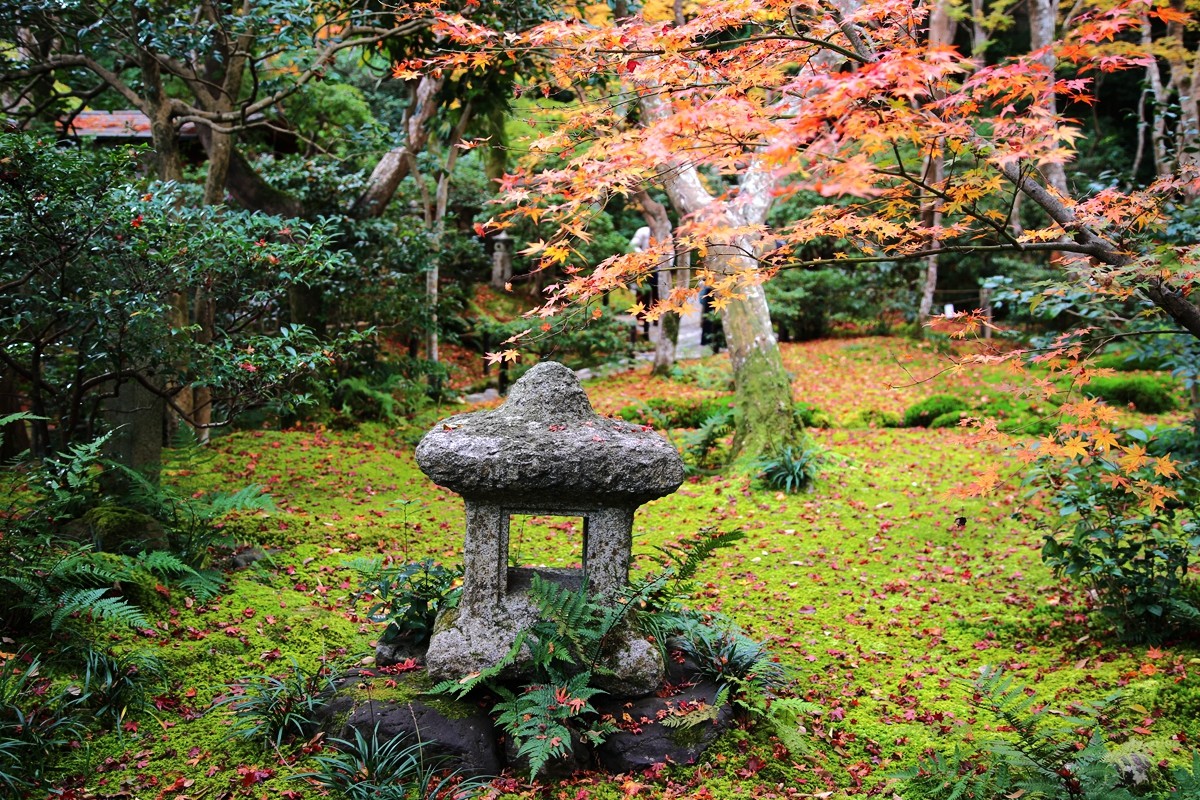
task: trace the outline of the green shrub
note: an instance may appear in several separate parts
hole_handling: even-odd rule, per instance
[[[0,662],[0,790],[2,796],[22,797],[22,793],[39,786],[51,754],[84,737],[84,727],[70,709],[71,699],[68,694],[51,692],[51,681],[41,675],[41,665],[38,659],[23,652],[6,656]]]
[[[1098,704],[1078,703],[1063,711],[1052,711],[1033,694],[995,670],[985,668],[971,687],[970,705],[977,711],[990,715],[1003,730],[1012,731],[1009,737],[986,736],[971,742],[967,750],[960,743],[949,757],[934,753],[923,758],[918,767],[901,774],[900,796],[914,800],[948,800],[967,797],[985,800],[1020,797],[1072,800],[1132,800],[1136,797],[1195,799],[1200,775],[1200,755],[1193,758],[1192,770],[1177,769],[1168,774],[1145,745],[1132,741],[1118,747],[1109,743],[1119,731],[1110,730],[1124,700],[1120,695],[1111,696]]]
[[[366,616],[372,621],[389,623],[379,641],[390,644],[402,640],[424,644],[431,637],[436,616],[440,610],[456,605],[461,589],[455,585],[462,574],[461,569],[450,569],[426,559],[393,569],[381,570],[377,560],[364,564],[351,565],[365,577],[363,587],[351,597],[356,601],[367,597],[373,602]]]
[[[78,677],[78,695],[72,701],[72,705],[87,708],[93,717],[107,723],[119,733],[127,715],[140,713],[149,709],[152,697],[158,687],[164,685],[165,669],[161,661],[151,654],[134,652],[118,654],[108,651],[88,647],[79,659],[84,665]],[[75,653],[67,653],[69,658]]]
[[[857,414],[848,422],[848,427],[855,428],[897,428],[903,426],[903,420],[901,416],[892,412],[873,409],[864,409]]]
[[[1119,376],[1094,378],[1081,389],[1085,396],[1098,398],[1113,406],[1132,406],[1138,413],[1155,414],[1167,412],[1177,408],[1179,403],[1175,393],[1176,387],[1172,381],[1158,376]]]
[[[290,671],[281,675],[264,674],[243,678],[229,687],[229,693],[214,701],[213,708],[227,706],[234,719],[231,736],[257,740],[280,747],[284,742],[309,735],[315,726],[314,715],[334,687],[334,679],[326,666],[319,666],[313,673],[302,669],[293,658]]]
[[[1143,352],[1133,351],[1131,352],[1112,352],[1104,353],[1094,359],[1091,363],[1092,367],[1099,368],[1112,369],[1119,372],[1140,371],[1158,371],[1166,368],[1162,358],[1155,357]]]
[[[1197,499],[1200,494],[1200,478],[1194,461],[1175,461],[1176,475],[1155,474],[1169,445],[1176,457],[1187,455],[1186,450],[1174,447],[1180,436],[1166,436],[1154,442],[1145,431],[1130,430],[1127,436],[1146,443],[1148,456],[1134,470],[1109,458],[1093,457],[1082,462],[1045,458],[1037,464],[1025,482],[1048,487],[1057,514],[1051,514],[1042,552],[1043,561],[1058,574],[1084,585],[1094,593],[1104,614],[1114,622],[1119,633],[1130,639],[1155,639],[1180,626],[1200,626],[1200,606],[1195,605],[1194,578],[1188,577],[1189,566],[1200,552],[1200,526],[1197,519]],[[1162,486],[1175,496],[1154,508],[1144,498],[1125,489],[1137,483]]]
[[[706,470],[719,469],[729,457],[724,441],[734,433],[735,415],[733,408],[727,408],[705,418],[695,430],[686,435],[682,448],[685,470],[690,474]]]
[[[833,420],[828,414],[812,404],[803,402],[798,402],[794,404],[794,411],[804,427],[823,428],[829,428],[833,427]]]
[[[908,408],[905,413],[903,419],[904,427],[930,427],[934,420],[947,414],[967,410],[968,406],[963,400],[953,395],[939,394],[930,397],[916,403]]]
[[[677,636],[672,639],[696,664],[701,676],[722,685],[729,685],[736,688],[746,683],[753,683],[763,690],[777,688],[784,682],[786,675],[784,668],[775,660],[765,644],[755,641],[734,627],[722,629],[691,618]]]
[[[949,428],[959,427],[962,419],[966,416],[965,412],[960,410],[956,410],[939,415],[929,423],[928,427],[932,429]]]
[[[728,412],[733,406],[733,396],[721,396],[713,398],[651,398],[645,402],[627,405],[617,412],[621,418],[637,424],[650,425],[663,429],[688,428],[694,429],[702,427],[707,419]]]
[[[825,451],[810,443],[800,445],[788,445],[760,459],[758,463],[759,477],[768,488],[790,493],[796,493],[809,487],[815,480],[825,460]]]

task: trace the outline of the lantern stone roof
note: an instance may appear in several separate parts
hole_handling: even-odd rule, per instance
[[[647,427],[596,415],[574,372],[558,362],[543,362],[530,369],[512,387],[505,403],[495,410],[456,415],[440,423],[423,437],[415,452],[419,467],[436,483],[469,498],[507,504],[570,508],[574,506],[634,506],[674,492],[684,479],[682,460],[671,444]]]

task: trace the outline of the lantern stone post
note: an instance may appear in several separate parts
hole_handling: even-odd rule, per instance
[[[435,482],[463,496],[466,508],[463,591],[458,607],[440,614],[425,658],[429,674],[439,680],[462,677],[500,663],[508,655],[519,633],[537,621],[537,608],[529,593],[534,574],[574,590],[585,583],[590,594],[604,602],[616,602],[628,584],[634,514],[642,503],[674,492],[683,482],[683,465],[678,453],[665,439],[643,426],[597,416],[573,372],[561,364],[545,361],[529,370],[512,388],[505,403],[495,410],[458,415],[440,423],[422,439],[415,453],[419,467]],[[582,569],[555,569],[509,566],[509,520],[513,514],[575,516],[583,519]],[[605,667],[613,671],[604,688],[634,696],[655,690],[663,679],[663,664],[657,648],[626,627],[607,650]],[[519,676],[525,659],[520,655],[511,670]]]

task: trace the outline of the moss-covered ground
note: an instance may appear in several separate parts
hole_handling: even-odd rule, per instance
[[[984,499],[961,499],[950,491],[991,465],[1019,477],[1012,454],[965,431],[851,427],[865,410],[898,412],[935,391],[968,395],[995,390],[1013,378],[1005,371],[963,371],[919,383],[943,365],[934,352],[899,339],[860,339],[785,346],[785,361],[795,375],[796,398],[825,410],[840,426],[811,433],[839,458],[810,493],[789,496],[760,488],[747,476],[711,475],[690,478],[677,493],[640,509],[635,528],[636,567],[650,569],[654,548],[709,527],[745,529],[747,537],[703,567],[695,605],[731,616],[753,636],[766,640],[794,675],[794,691],[824,708],[806,723],[809,752],[787,752],[761,732],[734,731],[697,764],[632,776],[582,775],[567,783],[532,788],[515,775],[497,782],[497,793],[558,798],[675,797],[699,798],[892,796],[891,776],[929,748],[944,750],[993,723],[974,715],[966,682],[985,665],[1000,665],[1052,704],[1103,697],[1120,688],[1131,699],[1122,734],[1146,739],[1163,759],[1181,759],[1200,737],[1200,644],[1172,640],[1153,648],[1123,645],[1089,612],[1084,594],[1051,576],[1039,559],[1038,507],[1024,501],[1015,483]],[[379,632],[348,599],[359,579],[349,564],[357,558],[460,560],[464,519],[462,500],[425,480],[413,461],[412,433],[367,424],[354,431],[245,431],[214,440],[211,459],[170,465],[164,479],[189,492],[259,483],[273,495],[278,510],[228,520],[229,530],[269,552],[267,559],[229,573],[226,593],[202,604],[173,589],[148,628],[132,634],[110,633],[113,646],[151,650],[169,669],[155,715],[134,719],[121,734],[96,735],[59,764],[59,786],[86,788],[94,797],[167,798],[311,798],[317,790],[288,776],[305,771],[305,755],[229,737],[230,719],[209,704],[240,676],[289,670],[291,659],[311,670],[321,658],[352,666],[369,656]],[[721,392],[720,357],[686,369],[682,381],[648,377],[648,367],[587,385],[597,409],[608,414],[640,398]],[[526,527],[523,560],[577,562],[581,538],[556,519]]]

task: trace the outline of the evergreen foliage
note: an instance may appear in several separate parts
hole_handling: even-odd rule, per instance
[[[459,771],[448,772],[443,768],[444,760],[430,753],[430,744],[398,736],[381,740],[377,725],[368,737],[355,728],[353,739],[329,739],[334,750],[313,757],[312,762],[317,765],[316,771],[296,775],[294,779],[304,779],[351,800],[422,800],[441,797],[466,797],[487,785],[488,777],[463,777]]]

